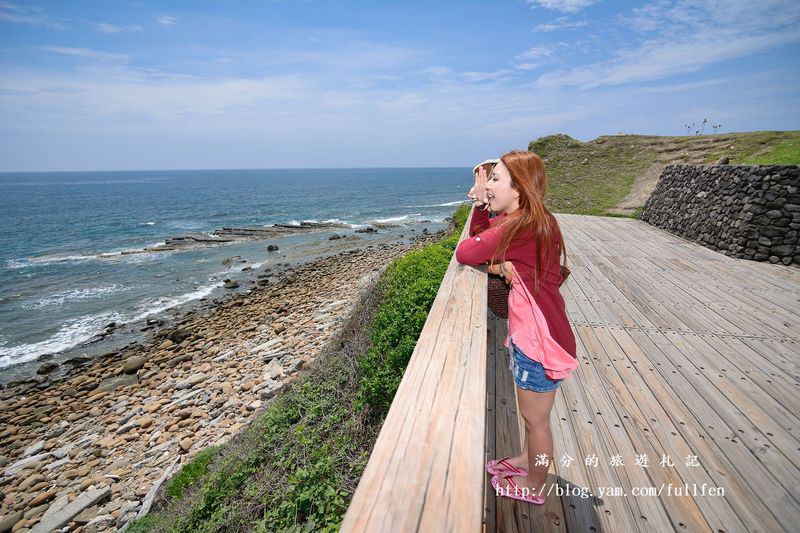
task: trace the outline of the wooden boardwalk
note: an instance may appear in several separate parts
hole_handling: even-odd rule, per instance
[[[800,392],[798,386],[800,351],[800,268],[731,258],[634,219],[557,214],[567,245],[572,275],[561,289],[578,343],[579,369],[558,391],[551,419],[555,460],[548,483],[571,491],[559,498],[551,496],[543,507],[496,497],[486,475],[484,521],[486,531],[654,531],[771,532],[800,530]],[[521,423],[504,343],[507,323],[488,312],[486,458],[517,454],[521,446]],[[582,497],[581,487],[589,490],[589,497]]]

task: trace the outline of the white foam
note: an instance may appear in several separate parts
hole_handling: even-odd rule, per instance
[[[444,207],[457,205],[470,201],[467,199],[460,200],[448,202],[437,204],[413,205],[404,205],[401,207]]]
[[[7,347],[0,345],[0,367],[2,367],[33,360],[42,355],[56,353],[69,349],[91,339],[96,335],[103,332],[106,325],[111,322],[124,323],[141,320],[147,317],[204,297],[211,293],[216,288],[222,286],[221,282],[202,287],[178,296],[167,298],[158,298],[139,305],[133,316],[125,316],[119,313],[111,312],[88,316],[68,321],[52,337],[40,342]]]
[[[0,367],[2,367],[33,360],[42,355],[59,352],[75,346],[90,339],[97,334],[103,331],[105,325],[111,322],[119,322],[124,320],[123,316],[117,313],[102,313],[68,321],[53,335],[49,338],[40,342],[9,347],[0,347]]]
[[[55,293],[23,307],[29,309],[37,309],[45,307],[61,307],[65,302],[72,301],[77,301],[91,299],[101,297],[108,294],[125,290],[125,287],[119,284],[106,286],[68,290]]]
[[[353,228],[363,227],[367,224],[358,224],[350,222],[341,219],[335,218],[327,219],[321,222],[325,223],[340,224]]]
[[[393,222],[398,222],[408,220],[412,217],[421,216],[421,213],[414,213],[400,216],[392,217],[381,219],[374,219],[374,222],[386,223]]]
[[[178,296],[166,298],[157,298],[137,306],[139,313],[127,321],[135,321],[143,319],[153,314],[160,313],[164,311],[204,297],[210,294],[214,289],[223,285],[221,282],[205,286]]]

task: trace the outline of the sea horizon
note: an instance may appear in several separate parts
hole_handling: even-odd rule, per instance
[[[455,166],[445,165],[443,166],[378,166],[344,167],[263,167],[241,168],[183,168],[167,169],[163,168],[141,169],[101,169],[85,170],[81,169],[77,170],[0,170],[0,175],[7,174],[38,173],[57,173],[106,172],[110,173],[115,172],[180,172],[184,171],[188,172],[217,171],[270,171],[274,170],[278,171],[283,170],[369,170],[392,169],[469,169],[473,167],[467,166]]]

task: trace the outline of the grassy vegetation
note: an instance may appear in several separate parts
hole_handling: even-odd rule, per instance
[[[244,431],[224,446],[210,448],[196,455],[170,482],[154,511],[131,524],[130,531],[336,531],[341,523],[425,321],[469,213],[469,205],[463,204],[454,212],[454,230],[447,238],[395,260],[386,270],[374,289],[354,311],[339,335],[323,351],[322,355],[290,386],[273,399],[265,412]]]
[[[179,498],[183,496],[184,490],[192,487],[196,482],[207,474],[208,465],[219,450],[221,446],[212,446],[201,451],[192,458],[192,460],[182,467],[178,474],[172,477],[167,484],[165,490],[168,497],[173,498]]]
[[[741,159],[741,163],[762,165],[767,164],[774,164],[795,165],[800,164],[800,137],[790,137],[773,144],[767,146],[767,152],[762,154],[754,154],[746,156]]]
[[[627,194],[637,177],[655,162],[656,154],[652,151],[642,151],[638,143],[629,136],[601,138],[585,143],[576,140],[566,135],[552,135],[530,142],[529,149],[543,158],[548,175],[549,186],[547,194],[549,208],[556,212],[575,213],[593,215],[606,215],[609,208],[616,206]]]
[[[700,164],[712,163],[724,156],[729,158],[731,164],[800,164],[800,131],[759,131],[738,133],[679,136],[617,135],[602,136],[585,143],[562,134],[546,136],[530,142],[528,148],[543,158],[549,177],[548,206],[555,212],[616,216],[609,211],[628,195],[636,179],[646,172],[659,172],[664,165],[685,163]],[[626,216],[637,216],[642,209],[638,209]]]

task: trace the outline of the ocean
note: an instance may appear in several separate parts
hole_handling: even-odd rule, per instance
[[[194,303],[224,294],[223,280],[242,275],[242,269],[310,259],[315,243],[328,242],[331,234],[348,235],[373,223],[393,223],[399,226],[360,234],[366,246],[370,240],[395,231],[408,237],[412,228],[437,232],[463,201],[473,181],[470,168],[360,168],[356,169],[298,169],[0,173],[0,383],[16,376],[12,369],[55,355],[92,354],[114,345],[106,341],[94,347],[108,323],[126,324],[131,332],[148,320],[184,310]],[[301,225],[305,222],[339,222],[344,227],[313,233],[168,251],[142,252],[145,248],[164,243],[167,238],[190,233],[207,234],[225,227],[263,227],[275,224]],[[278,244],[278,252],[267,252],[267,244]],[[119,343],[130,341],[120,334]]]

